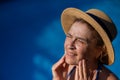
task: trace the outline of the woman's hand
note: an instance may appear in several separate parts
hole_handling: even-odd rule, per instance
[[[77,67],[76,67],[75,80],[88,80],[87,75],[86,67],[85,60],[81,60],[81,62],[80,60]]]
[[[75,79],[76,80],[95,80],[97,72],[96,70],[92,75],[91,77],[90,74],[91,73],[88,72],[85,60],[81,60],[80,62],[79,60],[78,66],[76,66]],[[89,73],[89,76],[88,74]]]
[[[65,54],[58,62],[54,64],[52,68],[53,80],[66,80],[66,78],[68,70],[68,65],[65,61]]]

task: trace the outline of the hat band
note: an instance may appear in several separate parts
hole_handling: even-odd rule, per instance
[[[92,17],[96,22],[97,20],[97,24],[98,22],[103,29],[104,29],[108,36],[111,42],[113,40],[112,36],[109,30],[108,30],[106,25],[96,16],[90,13],[87,13],[88,15]]]

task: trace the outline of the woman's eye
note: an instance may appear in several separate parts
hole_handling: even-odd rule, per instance
[[[69,34],[67,34],[66,37],[70,38],[73,37]]]
[[[80,39],[76,40],[80,43],[84,44],[88,43],[85,41]]]
[[[66,35],[66,37],[71,37],[68,35]]]

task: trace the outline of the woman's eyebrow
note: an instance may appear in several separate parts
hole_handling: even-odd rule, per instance
[[[87,39],[80,37],[75,37],[78,39],[85,41],[87,41]]]
[[[65,34],[71,36],[73,36],[69,33]]]
[[[76,38],[84,41],[89,41],[87,39],[77,36],[75,36]],[[73,36],[69,33],[69,32],[65,35]]]

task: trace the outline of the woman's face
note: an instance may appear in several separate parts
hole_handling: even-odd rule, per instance
[[[96,47],[96,43],[97,43],[95,38],[93,38],[93,34],[91,30],[89,29],[87,24],[86,23],[76,22],[71,26],[71,27],[67,35],[66,34],[66,39],[64,45],[65,53],[66,61],[65,59],[66,63],[73,65],[79,64],[78,63],[79,61],[83,59],[85,59],[89,61],[90,60],[95,60],[98,55],[99,55]]]

